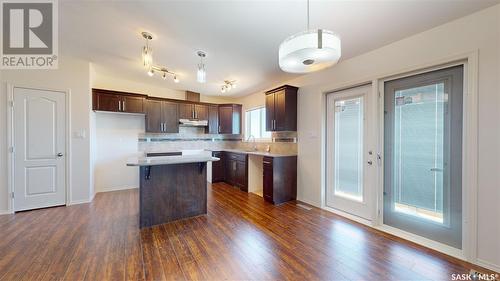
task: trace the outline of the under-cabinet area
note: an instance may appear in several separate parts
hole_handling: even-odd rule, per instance
[[[221,160],[212,164],[212,182],[225,182],[238,188],[242,191],[254,193],[264,198],[265,201],[274,204],[279,204],[296,199],[297,188],[297,175],[296,171],[297,165],[297,155],[280,155],[249,151],[237,152],[233,151],[216,151],[212,152],[212,156]]]

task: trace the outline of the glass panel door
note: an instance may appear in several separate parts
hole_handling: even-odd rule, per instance
[[[384,201],[384,223],[457,248],[461,248],[461,167],[463,66],[459,66],[391,81],[385,83],[385,119],[384,123],[385,133]]]
[[[372,144],[373,138],[369,138],[369,129],[376,127],[369,124],[375,120],[371,115],[376,111],[370,110],[376,106],[371,98],[371,85],[332,93],[327,96],[327,174],[326,206],[333,208],[370,220],[372,216],[372,189],[370,184],[375,182],[372,167],[374,154],[368,149]]]
[[[334,195],[361,202],[363,201],[363,146],[363,97],[357,97],[341,99],[335,101],[335,122],[334,127],[335,131],[334,148],[334,155],[335,161],[334,170]]]

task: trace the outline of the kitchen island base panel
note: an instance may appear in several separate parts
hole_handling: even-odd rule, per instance
[[[207,213],[207,197],[206,162],[200,162],[198,163],[172,164],[170,165],[145,166],[140,166],[140,227],[142,228],[165,223],[185,218],[202,215]]]

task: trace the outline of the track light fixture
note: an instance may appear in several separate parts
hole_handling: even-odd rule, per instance
[[[142,32],[142,37],[145,39],[146,43],[142,50],[142,54],[143,66],[148,70],[147,74],[150,76],[154,76],[155,72],[160,72],[165,81],[167,77],[167,74],[172,75],[175,83],[179,83],[180,81],[177,74],[173,72],[168,70],[166,67],[162,66],[154,65],[153,58],[153,53],[152,48],[150,42],[153,38],[153,34],[146,32]]]
[[[236,88],[236,81],[234,80],[225,80],[223,85],[221,87],[221,93],[229,92],[231,90],[235,88]]]

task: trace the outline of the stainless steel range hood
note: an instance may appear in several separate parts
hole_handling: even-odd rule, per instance
[[[209,126],[208,125],[208,120],[195,120],[185,119],[181,119],[179,120],[180,126],[203,127]]]

